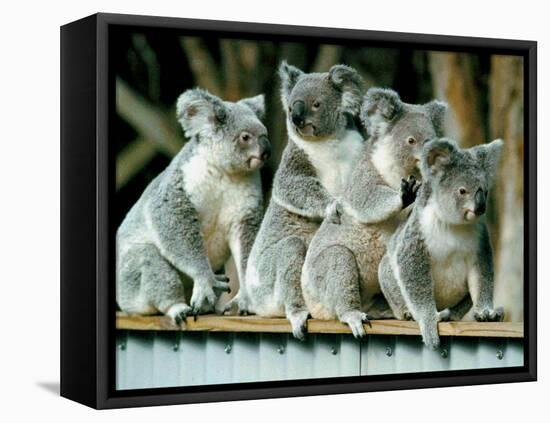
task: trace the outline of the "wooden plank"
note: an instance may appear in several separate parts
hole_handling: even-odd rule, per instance
[[[121,330],[186,331],[239,332],[276,333],[291,333],[290,323],[285,318],[263,318],[256,316],[230,316],[204,315],[198,316],[196,321],[191,317],[179,327],[175,325],[166,316],[144,316],[130,315],[118,312],[116,320],[116,328]],[[523,323],[497,322],[439,322],[439,332],[441,336],[488,337],[523,338]],[[364,325],[368,335],[420,335],[417,322],[392,320],[374,320],[371,327]],[[330,321],[312,319],[308,321],[308,333],[327,333],[334,334],[351,333],[348,326],[337,321]]]

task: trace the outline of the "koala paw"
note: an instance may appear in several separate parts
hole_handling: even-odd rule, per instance
[[[249,314],[248,308],[248,302],[238,294],[230,300],[224,305],[222,310],[222,314],[227,315],[233,315],[237,314],[241,316]]]
[[[504,312],[502,307],[497,307],[496,309],[488,308],[482,309],[475,312],[474,316],[477,322],[499,322],[503,320],[504,316]]]
[[[194,281],[193,291],[191,299],[192,314],[194,315],[195,321],[198,314],[209,310],[214,310],[218,297],[221,292],[230,292],[229,279],[224,275],[213,275],[207,279],[200,281]]]
[[[189,316],[192,312],[192,308],[188,305],[184,303],[176,303],[167,310],[166,315],[171,319],[173,323],[179,326],[182,322],[186,323],[188,314]]]
[[[366,313],[356,310],[343,313],[340,317],[340,321],[347,324],[350,328],[354,337],[358,339],[363,338],[366,334],[363,323],[367,323],[369,327],[372,327],[368,316]]]
[[[403,206],[402,207],[403,209],[407,207],[415,201],[417,193],[421,185],[421,183],[416,180],[414,176],[411,175],[407,180],[403,179],[401,181],[401,197]]]
[[[438,313],[439,322],[440,321],[449,321],[451,317],[451,310],[448,308],[446,308]]]
[[[403,320],[409,321],[413,321],[415,319],[410,311],[405,311],[403,314]]]
[[[343,213],[343,207],[341,203],[337,200],[333,202],[327,207],[326,212],[326,218],[330,223],[339,225],[340,223],[341,225],[341,216]]]
[[[419,325],[422,336],[423,341],[426,346],[431,349],[436,350],[440,345],[440,340],[438,332],[438,324],[439,313],[428,320],[423,320],[419,321]]]
[[[307,332],[307,320],[309,316],[309,312],[306,310],[302,311],[297,311],[289,313],[287,317],[291,324],[292,328],[292,332],[294,337],[301,341],[305,341],[305,336]]]

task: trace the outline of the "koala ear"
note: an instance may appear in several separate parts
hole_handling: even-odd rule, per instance
[[[289,64],[284,60],[279,67],[279,74],[281,81],[281,97],[283,105],[286,110],[288,106],[287,100],[292,90],[301,76],[305,73],[301,71],[301,70]]]
[[[363,83],[361,77],[355,69],[345,65],[333,65],[329,71],[329,80],[336,88],[342,92],[342,99],[341,110],[355,116],[359,114],[360,110],[363,90],[362,89]]]
[[[447,103],[437,100],[433,100],[428,103],[424,104],[424,106],[433,124],[437,136],[442,136],[444,131],[444,125],[445,117],[448,107]]]
[[[402,110],[403,104],[397,92],[390,89],[378,88],[370,88],[365,95],[361,108],[361,120],[367,129],[370,135],[377,133],[382,132],[384,127]]]
[[[435,139],[426,143],[423,149],[422,160],[422,167],[424,175],[430,175],[435,176],[444,170],[446,166],[450,164],[453,156],[457,150],[456,144],[450,140],[442,138],[443,139]]]
[[[238,103],[243,104],[250,108],[257,116],[259,119],[263,119],[265,114],[265,98],[264,93],[256,96],[240,100]]]
[[[219,98],[202,89],[198,88],[185,91],[178,99],[176,108],[177,118],[181,125],[187,137],[190,138],[202,132],[206,129],[216,129],[217,126],[224,123],[227,117],[228,111],[223,101]]]
[[[472,148],[476,156],[481,163],[483,168],[487,173],[488,178],[490,182],[494,181],[499,166],[502,149],[504,144],[502,139],[497,139],[487,144],[481,145]]]

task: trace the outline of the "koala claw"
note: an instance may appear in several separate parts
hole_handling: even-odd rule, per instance
[[[504,316],[504,312],[502,307],[499,307],[495,309],[490,308],[486,308],[475,312],[474,316],[477,322],[498,322],[502,321]]]
[[[451,317],[451,312],[449,308],[447,308],[438,313],[439,321],[449,321]]]
[[[403,319],[407,321],[413,321],[414,319],[412,313],[409,311],[405,311],[403,314]]]
[[[305,341],[305,336],[307,332],[307,320],[309,316],[309,312],[306,310],[304,311],[298,311],[289,313],[288,318],[291,324],[292,328],[292,332],[294,337],[301,341]]]
[[[407,207],[415,201],[417,193],[421,185],[421,183],[417,181],[415,177],[412,175],[407,179],[401,179],[401,196],[403,205],[403,209]]]
[[[171,319],[176,325],[180,326],[182,322],[187,323],[187,317],[192,311],[191,307],[186,304],[182,303],[176,303],[170,307],[166,313],[167,316],[171,318]]]
[[[367,314],[360,311],[355,310],[343,313],[340,317],[340,321],[347,324],[350,328],[354,337],[358,339],[362,338],[366,336],[366,332],[364,328],[363,323],[367,323],[371,327],[372,327]]]
[[[365,323],[370,327],[368,328],[372,328],[372,324],[370,320],[368,315],[366,314],[365,314],[363,319],[362,320],[363,323]]]

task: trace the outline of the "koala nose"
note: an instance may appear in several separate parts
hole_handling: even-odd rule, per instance
[[[293,105],[292,109],[291,116],[292,121],[297,127],[302,128],[304,124],[305,108],[305,103],[302,101],[296,101]]]
[[[260,157],[264,162],[266,161],[270,158],[271,154],[271,146],[269,141],[267,137],[263,136],[259,138],[259,140],[261,155],[260,153]]]
[[[474,211],[475,215],[480,216],[485,213],[486,207],[486,198],[485,194],[481,188],[480,187],[475,194],[474,199]]]

